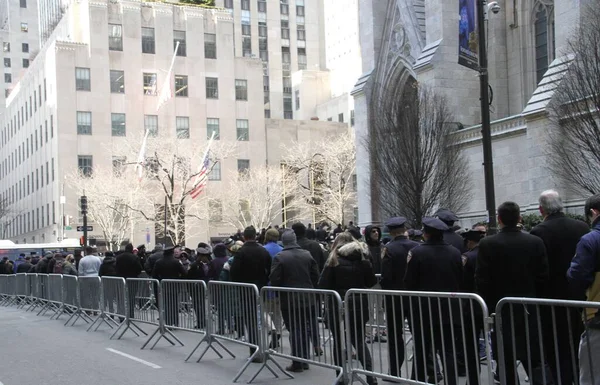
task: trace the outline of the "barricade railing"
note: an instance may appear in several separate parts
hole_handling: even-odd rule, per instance
[[[367,384],[374,383],[375,377],[390,381],[407,382],[438,383],[443,379],[445,384],[454,385],[459,383],[459,376],[466,376],[470,385],[493,383],[493,375],[489,364],[481,374],[479,343],[480,336],[484,336],[486,357],[491,355],[490,339],[486,337],[491,329],[487,308],[483,300],[475,294],[351,289],[346,293],[344,302],[346,338],[346,354],[350,383],[357,380]],[[381,341],[365,344],[364,330],[371,317],[377,317],[377,313],[372,314],[369,303],[374,296],[376,301],[384,304],[384,311],[388,336],[386,345]],[[382,324],[380,320],[371,318],[371,323]],[[360,376],[366,376],[366,383]],[[354,360],[354,353],[358,361]]]
[[[338,293],[330,290],[304,289],[276,287],[264,287],[261,291],[261,304],[262,338],[266,359],[258,373],[265,367],[276,375],[267,363],[271,362],[287,376],[293,378],[288,372],[300,372],[312,365],[335,370],[336,374],[330,378],[334,385],[345,375],[343,351],[344,347],[344,337],[342,301]],[[279,338],[278,315],[279,311],[289,335],[289,339]],[[286,372],[273,357],[288,358],[293,361]],[[318,322],[322,314],[325,322]]]
[[[159,281],[155,279],[135,278],[128,278],[126,281],[126,300],[128,307],[128,319],[130,324],[145,335],[148,334],[140,328],[138,324],[141,323],[157,326],[161,333],[158,339],[164,338],[173,345],[176,344],[164,335],[168,334],[176,340],[183,346],[183,344],[169,331],[165,331],[163,322],[165,317],[160,315],[162,306],[160,302],[161,294]],[[155,330],[145,342],[142,347],[143,350],[151,341],[156,336],[157,332]]]
[[[34,282],[36,274],[23,273],[22,277],[20,284],[23,286],[19,287],[20,291],[19,300],[19,304],[18,308],[25,308],[25,306],[30,305],[34,301],[33,294]],[[16,275],[19,277],[19,274]]]
[[[366,338],[368,343],[375,342],[386,342],[387,338],[386,321],[386,316],[384,310],[383,297],[375,295],[371,295],[369,298],[370,318],[366,325]],[[377,284],[372,289],[378,290],[382,288],[380,284],[382,278],[382,274],[375,274],[377,280]]]
[[[27,293],[27,280],[26,273],[20,273],[15,275],[16,285],[15,302],[20,309],[23,306],[27,299],[28,294]]]
[[[183,346],[183,343],[170,333],[171,330],[182,330],[197,333],[207,334],[207,318],[208,314],[207,291],[206,282],[199,280],[169,280],[165,279],[160,282],[160,289],[161,295],[160,299],[161,307],[161,312],[164,322],[154,331],[153,335],[160,333],[162,337],[166,339],[173,344],[165,334],[172,336]],[[196,347],[188,357],[194,353],[203,340],[201,340]],[[157,344],[160,338],[157,338],[151,349]]]
[[[45,315],[49,310],[53,311],[53,312],[50,318],[52,319],[59,314],[62,306],[62,294],[63,290],[62,283],[62,274],[48,274],[47,277],[47,300],[45,304],[42,308],[38,313],[38,315]]]
[[[140,333],[146,335],[146,333],[130,321],[130,315],[133,317],[134,312],[133,307],[134,303],[127,300],[127,288],[125,279],[120,277],[101,277],[102,299],[101,305],[102,309],[100,317],[96,319],[90,328],[97,324],[95,331],[99,328],[102,323],[106,323],[110,327],[117,326],[110,338],[111,340],[119,333],[118,339],[122,338],[125,333],[130,329],[136,336],[140,336]]]
[[[0,275],[0,305],[7,306],[11,304],[14,298],[15,282],[14,280],[15,276],[13,275]]]
[[[2,303],[6,306],[9,306],[17,302],[16,287],[17,289],[16,279],[16,275],[7,275],[6,282],[8,295],[7,296],[7,300]]]
[[[56,318],[59,319],[64,312],[70,316],[64,324],[66,327],[73,319],[73,324],[80,318],[84,318],[80,306],[78,284],[78,276],[63,275],[62,286],[63,284],[62,302],[62,306]]]
[[[260,309],[260,298],[257,286],[252,284],[215,281],[209,281],[208,286],[208,299],[209,309],[207,329],[207,334],[185,360],[189,360],[202,343],[206,341],[207,345],[196,362],[201,360],[210,348],[221,358],[223,357],[214,345],[218,345],[234,359],[235,355],[221,343],[221,340],[250,347],[250,355],[234,378],[235,383],[248,367],[252,361],[262,361],[262,352],[260,338],[260,321],[259,317]]]
[[[494,339],[497,349],[498,373],[501,383],[509,385],[517,384],[525,378],[532,384],[552,385],[557,384],[566,385],[582,383],[598,383],[600,376],[600,357],[594,353],[600,350],[600,321],[583,323],[583,316],[587,313],[593,313],[600,310],[600,303],[580,301],[525,298],[504,298],[496,305]],[[522,366],[525,372],[519,370],[517,362]]]
[[[27,311],[34,311],[39,305],[43,309],[47,302],[47,282],[48,274],[36,274],[33,278],[31,282],[32,291],[31,295],[32,299],[31,303]]]
[[[101,319],[101,281],[99,276],[84,276],[78,278],[78,288],[79,304],[81,315],[81,319],[90,324],[87,330],[88,332],[100,317]],[[71,325],[74,326],[77,320]]]

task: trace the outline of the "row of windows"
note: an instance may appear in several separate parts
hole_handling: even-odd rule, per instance
[[[76,79],[76,90],[81,91],[91,91],[91,72],[89,68],[76,67],[75,71]],[[110,87],[111,93],[125,93],[125,73],[121,70],[110,70]],[[189,97],[189,90],[188,75],[174,75],[175,91],[175,97]],[[143,73],[143,95],[157,95],[157,73]],[[218,78],[205,77],[205,91],[207,99],[218,99],[219,91]],[[247,80],[243,79],[235,79],[235,90],[236,100],[243,101],[248,101],[248,87]]]
[[[54,158],[52,158],[51,163],[47,161],[44,168],[43,164],[33,172],[33,171],[17,183],[7,189],[4,195],[4,199],[6,199],[9,204],[13,204],[29,196],[45,186],[49,185],[51,181],[54,182],[55,178],[55,165]]]
[[[77,111],[76,115],[77,127],[77,135],[92,135],[92,112],[86,111]],[[111,128],[112,136],[126,136],[126,114],[122,113],[111,113]],[[189,117],[177,116],[175,124],[177,137],[181,139],[185,139],[189,138],[190,128]],[[236,119],[236,136],[238,141],[249,141],[249,121],[246,119]],[[158,134],[158,115],[144,115],[144,128],[149,132],[149,136],[156,137]],[[214,134],[214,140],[220,140],[220,127],[219,118],[207,118],[206,122],[207,130],[207,138],[209,138]]]
[[[29,138],[26,139],[0,164],[0,181],[11,171],[15,169],[33,154],[38,151],[38,143],[40,149],[42,148],[44,143],[48,143],[49,137],[51,140],[54,136],[53,121],[53,116],[50,117],[50,131],[48,128],[48,120],[45,121],[44,128],[40,125],[39,130],[39,142],[38,139],[38,130],[31,134]]]
[[[8,124],[3,128],[2,137],[2,145],[4,145],[20,130],[22,125],[24,126],[27,121],[32,117],[34,112],[37,112],[38,106],[41,110],[42,104],[42,92],[44,103],[47,99],[46,85],[46,81],[44,78],[43,85],[43,92],[42,89],[42,85],[38,85],[37,91],[34,86],[33,95],[29,95],[28,102],[26,97],[24,105],[16,109],[16,112]],[[52,118],[51,120],[51,126],[52,124]]]
[[[3,52],[6,53],[10,53],[11,51],[11,47],[10,42],[3,42]],[[22,43],[22,52],[25,53],[29,53],[29,44],[27,43]]]
[[[44,206],[43,204],[38,208],[29,212],[18,215],[12,223],[12,226],[8,227],[9,237],[14,237],[18,235],[33,231],[43,228],[52,224],[56,224],[56,215],[55,202],[53,201],[51,206],[49,203]]]
[[[11,58],[4,58],[4,67],[6,68],[10,68],[12,67],[12,63]],[[24,58],[22,60],[22,67],[24,68],[28,68],[31,60]]]
[[[280,0],[280,13],[283,15],[289,15],[289,7],[288,0]],[[263,13],[267,13],[267,4],[266,0],[257,0],[257,6],[258,12]],[[303,2],[297,2],[296,7],[296,15],[302,17],[305,15],[305,10]],[[244,11],[250,11],[250,0],[241,0],[241,9]],[[233,0],[224,0],[224,7],[228,9],[233,9]]]
[[[109,50],[116,51],[123,51],[123,26],[120,24],[109,24],[108,29],[108,42]],[[156,47],[155,40],[155,29],[148,27],[142,27],[141,32],[142,37],[141,42],[141,47],[142,53],[149,54],[155,54]],[[173,30],[173,44],[174,50],[177,48],[176,55],[183,57],[187,56],[187,52],[186,31]],[[206,59],[216,59],[217,51],[216,34],[204,33],[204,53]]]

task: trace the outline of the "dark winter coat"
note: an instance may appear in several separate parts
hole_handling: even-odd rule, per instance
[[[210,279],[213,280],[218,280],[219,278],[224,265],[228,261],[229,257],[225,256],[226,257],[215,258],[210,261]]]
[[[211,276],[210,263],[206,263],[206,264],[199,260],[197,260],[191,264],[189,269],[187,272],[187,279],[194,280],[202,280],[207,282],[214,278]]]
[[[115,262],[115,267],[116,275],[120,277],[127,278],[137,278],[142,271],[142,266],[139,258],[135,255],[129,252],[124,252],[116,257]]]
[[[102,277],[103,276],[118,276],[116,266],[116,258],[113,256],[106,256],[103,261],[101,266],[100,267],[99,271],[98,276]]]
[[[475,277],[475,273],[477,258],[479,251],[479,246],[477,246],[469,251],[463,254],[463,291],[470,293],[476,293]]]
[[[42,274],[46,274],[51,273],[49,270],[49,264],[53,257],[52,255],[49,255],[40,260],[40,262],[36,265],[35,272],[35,273]]]
[[[444,232],[443,238],[444,242],[453,246],[457,249],[458,249],[461,254],[466,252],[468,251],[465,245],[465,242],[462,236],[458,235],[456,232],[451,229],[449,230]]]
[[[284,247],[284,249],[273,258],[270,277],[271,286],[287,287],[311,289],[317,286],[319,278],[319,271],[317,263],[311,254],[296,244],[292,244]],[[309,306],[310,297],[305,298],[297,295],[293,297],[294,305],[298,307]],[[290,304],[287,293],[283,292],[280,297],[281,309],[288,309]]]
[[[297,245],[301,248],[308,251],[316,262],[320,272],[324,266],[324,265],[327,258],[326,253],[318,242],[309,239],[305,237],[299,237],[297,240]]]
[[[577,298],[571,291],[568,283],[566,274],[573,258],[576,253],[576,248],[581,237],[589,232],[589,226],[584,222],[566,217],[563,213],[557,213],[549,216],[541,223],[532,229],[530,233],[542,239],[545,245],[548,260],[549,274],[548,284],[540,295],[545,298],[560,299],[576,299],[583,300],[586,298]]]
[[[144,266],[144,268],[147,273],[147,274],[151,276],[156,262],[162,258],[163,256],[163,251],[161,250],[153,253],[148,257]]]
[[[369,248],[369,254],[371,263],[372,263],[375,274],[382,274],[382,267],[381,265],[382,261],[381,254],[382,250],[381,239],[381,230],[379,227],[370,225],[365,228],[365,235],[364,233],[365,241]],[[371,231],[375,229],[378,230],[378,239],[374,240],[370,237]]]
[[[382,289],[387,290],[401,290],[405,288],[404,280],[406,272],[407,258],[409,251],[421,244],[411,240],[404,236],[398,236],[384,246],[383,251],[383,256],[381,264],[382,268],[381,285]]]
[[[159,280],[166,279],[179,279],[185,277],[186,273],[185,269],[181,263],[176,259],[172,256],[168,256],[162,258],[155,263],[152,272],[152,278]]]
[[[268,284],[268,279],[271,269],[272,258],[265,248],[254,241],[247,241],[240,249],[237,253],[230,268],[230,275],[231,281],[236,282],[255,284],[260,289]]]
[[[17,268],[16,274],[17,273],[28,273],[33,266],[31,263],[27,262],[22,262]]]

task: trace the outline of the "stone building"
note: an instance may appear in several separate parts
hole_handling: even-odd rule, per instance
[[[568,40],[579,23],[586,0],[508,0],[499,2],[502,10],[497,14],[491,13],[487,22],[490,84],[493,91],[492,122],[493,153],[496,199],[497,205],[506,200],[516,201],[525,211],[536,212],[539,193],[547,188],[557,188],[565,200],[568,209],[579,212],[583,198],[570,191],[552,176],[546,165],[545,142],[550,123],[547,116],[547,105],[569,61],[566,53]],[[464,226],[486,218],[482,148],[480,128],[479,73],[458,64],[459,0],[392,0],[388,1],[366,0],[359,3],[361,45],[363,74],[352,91],[355,107],[355,124],[357,143],[369,135],[369,119],[378,112],[370,109],[370,98],[378,87],[403,87],[409,79],[414,79],[446,94],[457,122],[464,127],[456,132],[469,165],[473,197],[464,211],[459,214]],[[368,152],[363,146],[357,145],[357,169],[360,225],[382,221],[381,214],[372,204],[372,194],[377,193],[372,182]]]

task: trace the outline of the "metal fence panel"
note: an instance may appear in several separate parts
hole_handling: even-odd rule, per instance
[[[16,283],[15,279],[15,275],[0,275],[0,305],[6,306],[10,305],[14,301],[15,295]]]
[[[20,308],[22,303],[26,300],[27,294],[27,282],[26,273],[20,273],[15,275],[16,292],[15,292],[17,304],[18,304]]]
[[[69,317],[65,323],[65,327],[74,317],[76,322],[79,317],[81,313],[79,297],[78,282],[78,277],[69,275],[63,275],[63,305],[57,319],[60,318],[61,314],[65,313],[69,315]]]
[[[600,326],[593,323],[584,323],[582,318],[587,309],[594,311],[600,310],[600,303],[576,301],[524,298],[505,298],[498,302],[496,309],[494,340],[497,344],[498,375],[503,384],[517,384],[525,379],[531,383],[548,385],[559,384],[586,384],[598,383],[600,377]]]
[[[310,364],[336,370],[336,375],[331,377],[334,385],[344,376],[345,366],[343,355],[344,343],[342,300],[337,292],[328,290],[306,289],[271,287],[264,287],[261,291],[261,303],[262,339],[267,359],[273,363],[288,376],[293,377],[279,365],[272,357],[278,357],[290,359],[292,363],[287,369],[293,372],[300,372],[308,368]],[[283,338],[277,315],[279,311],[289,338]],[[266,360],[262,368],[266,367],[273,373]]]
[[[474,294],[458,293],[420,292],[351,289],[346,294],[344,304],[346,336],[346,358],[351,382],[364,375],[370,384],[376,377],[391,381],[415,381],[431,383],[439,383],[443,379],[445,384],[454,385],[459,384],[459,377],[466,376],[470,385],[487,384],[493,378],[490,365],[481,373],[481,358],[490,356],[491,350],[488,334],[490,329],[487,308],[481,298]],[[386,340],[382,329],[378,339],[365,339],[365,326],[368,332],[373,328],[366,325],[385,325]],[[373,312],[372,302],[383,304],[383,321],[379,312]],[[480,352],[480,342],[482,336],[485,352]]]
[[[141,334],[147,334],[131,321],[130,316],[133,317],[134,314],[133,305],[135,303],[127,301],[127,287],[125,279],[120,277],[101,277],[101,284],[102,293],[101,308],[102,311],[100,317],[95,320],[88,330],[92,328],[97,322],[96,331],[103,322],[110,327],[116,326],[116,329],[110,338],[112,339],[118,334],[118,339],[122,338],[125,333],[129,330],[133,332],[137,337]]]
[[[62,306],[62,294],[63,290],[62,279],[62,274],[49,274],[47,277],[47,290],[46,288],[47,296],[47,301],[44,307],[40,311],[37,315],[44,315],[49,310],[55,311],[52,314],[51,319],[58,315],[61,310]]]
[[[88,323],[92,321],[87,330],[89,331],[98,320],[102,319],[101,306],[101,292],[102,294],[100,277],[94,276],[78,277],[78,291],[81,317],[79,317]]]

